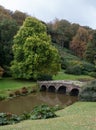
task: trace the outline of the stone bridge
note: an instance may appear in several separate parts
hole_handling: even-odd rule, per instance
[[[81,86],[84,84],[82,82],[76,81],[71,81],[57,80],[59,81],[55,80],[57,81],[38,81],[38,84],[40,88],[40,91],[57,92],[56,93],[68,94],[74,96],[78,96],[79,93],[81,89]]]

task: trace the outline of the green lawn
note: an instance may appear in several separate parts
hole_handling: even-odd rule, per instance
[[[58,75],[53,76],[53,79],[56,80],[88,80],[88,81],[93,79],[93,78],[87,75],[78,75],[66,74],[62,71],[57,74]]]
[[[59,116],[57,118],[42,120],[27,120],[17,124],[4,126],[0,126],[0,130],[96,130],[96,102],[78,102],[64,109],[57,112],[55,113]],[[25,86],[26,87],[31,87],[36,86],[36,82],[27,81],[23,81],[10,79],[6,78],[8,79],[0,79],[0,95],[4,94],[5,95],[11,90],[13,90],[21,88]],[[91,80],[92,78],[88,76],[77,76],[64,74],[63,72],[58,72],[60,73],[56,76],[54,76],[54,80],[58,79],[59,80],[75,80],[82,79]]]
[[[6,126],[2,126],[1,125],[0,130],[96,130],[96,103],[94,102],[79,102],[77,103],[76,103],[70,106],[65,108],[65,109],[58,111],[57,114],[59,117],[51,119],[41,120],[30,120],[24,121],[20,123],[12,125]]]
[[[7,96],[10,91],[18,89],[23,87],[27,87],[31,86],[32,87],[36,86],[36,82],[29,81],[25,81],[15,80],[11,78],[3,78],[1,79],[0,80],[0,95],[2,95]],[[66,74],[62,71],[60,72],[55,76],[53,76],[53,80],[89,80],[87,81],[94,79],[92,77],[84,75],[76,76],[78,75],[72,75]]]
[[[26,81],[15,80],[10,78],[4,78],[0,79],[0,95],[5,95],[9,92],[8,91],[19,89],[23,87],[31,87],[36,86],[36,82]]]

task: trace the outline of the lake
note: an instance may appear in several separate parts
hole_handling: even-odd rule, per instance
[[[15,98],[5,100],[1,101],[0,102],[0,112],[10,112],[14,114],[18,114],[17,115],[24,113],[22,112],[30,112],[33,108],[35,106],[43,104],[48,104],[46,105],[53,106],[57,105],[64,106],[69,105],[77,101],[78,99],[78,97],[74,96],[69,96],[64,94],[60,94],[48,92],[39,92],[37,93],[33,93],[26,96],[15,97]]]

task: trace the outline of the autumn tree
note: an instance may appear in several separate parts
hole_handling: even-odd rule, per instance
[[[11,15],[10,15],[12,12],[10,10],[6,9],[2,6],[0,6],[0,21],[4,19],[12,19]]]
[[[20,26],[22,26],[23,23],[27,16],[28,18],[28,15],[27,14],[17,10],[16,11],[11,14],[13,15],[11,15],[14,20],[16,20],[17,24]]]
[[[88,42],[88,31],[82,27],[79,27],[79,28],[75,36],[74,36],[72,41],[70,45],[71,50],[73,50],[76,55],[82,58],[84,57],[84,53],[86,49],[86,46]]]
[[[85,55],[84,54],[85,60],[86,60],[91,63],[95,63],[96,65],[96,31],[94,31],[94,32],[89,40],[89,41],[86,48]]]
[[[57,49],[53,46],[51,44],[51,40],[50,36],[47,35],[46,30],[46,26],[40,21],[35,18],[29,17],[27,18],[15,37],[14,38],[14,43],[13,47],[14,59],[12,63],[11,69],[13,77],[17,78],[28,79],[38,79],[41,75],[45,74],[50,75],[56,74],[60,68],[59,57]]]
[[[72,30],[71,32],[71,26],[70,22],[66,21],[68,20],[61,19],[63,20],[55,19],[55,20],[52,24],[52,22],[47,24],[49,33],[51,35],[53,42],[57,43],[58,44],[62,47],[64,47],[69,48],[69,44],[72,37],[72,32],[71,34]]]

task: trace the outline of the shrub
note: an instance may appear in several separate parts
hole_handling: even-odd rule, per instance
[[[56,106],[52,107],[52,109],[54,112],[60,110],[64,108],[58,105],[54,105]]]
[[[66,59],[62,57],[61,58],[61,67],[62,69],[66,69],[68,65],[68,63]]]
[[[20,90],[17,90],[14,92],[15,96],[20,96],[21,94]]]
[[[31,119],[35,120],[33,119],[44,119],[56,117],[56,113],[55,115],[54,111],[61,109],[59,106],[56,106],[52,108],[47,105],[42,105],[34,107],[33,111],[31,112],[24,112],[23,114],[19,116],[14,114],[8,113],[0,113],[0,125],[5,125],[17,123],[23,120]]]
[[[4,72],[3,77],[11,77],[10,67],[9,67],[5,65],[4,68]]]
[[[0,125],[5,125],[12,124],[20,122],[20,117],[16,115],[9,113],[0,113]]]
[[[66,71],[65,69],[65,73],[77,75],[81,75],[82,73],[82,69],[79,65],[76,65],[72,66],[67,67]]]
[[[14,97],[14,93],[9,93],[9,97]]]
[[[93,81],[92,81],[84,86],[82,90],[79,95],[79,100],[84,101],[96,101],[96,80],[95,80]]]
[[[5,99],[6,97],[2,95],[0,95],[0,101]]]
[[[93,77],[96,78],[96,72],[90,72],[88,75]]]
[[[1,78],[4,72],[4,69],[0,66],[0,76]]]
[[[33,119],[44,119],[56,117],[56,115],[52,109],[53,108],[51,108],[47,105],[42,105],[34,107],[33,112],[32,110],[32,114],[30,118]]]
[[[40,75],[38,79],[38,80],[42,81],[45,80],[49,81],[47,80],[52,80],[52,76],[50,75],[45,75],[47,74],[43,75]]]
[[[21,90],[21,94],[25,94],[24,95],[28,93],[28,89],[25,87],[24,86]]]
[[[95,67],[93,64],[83,61],[82,64],[82,69],[83,73],[86,72],[88,73],[89,72],[95,71],[96,68]]]
[[[72,60],[73,61],[69,61],[66,68],[65,73],[79,75],[84,74],[88,74],[88,73],[96,70],[95,66],[92,64],[84,61]]]

